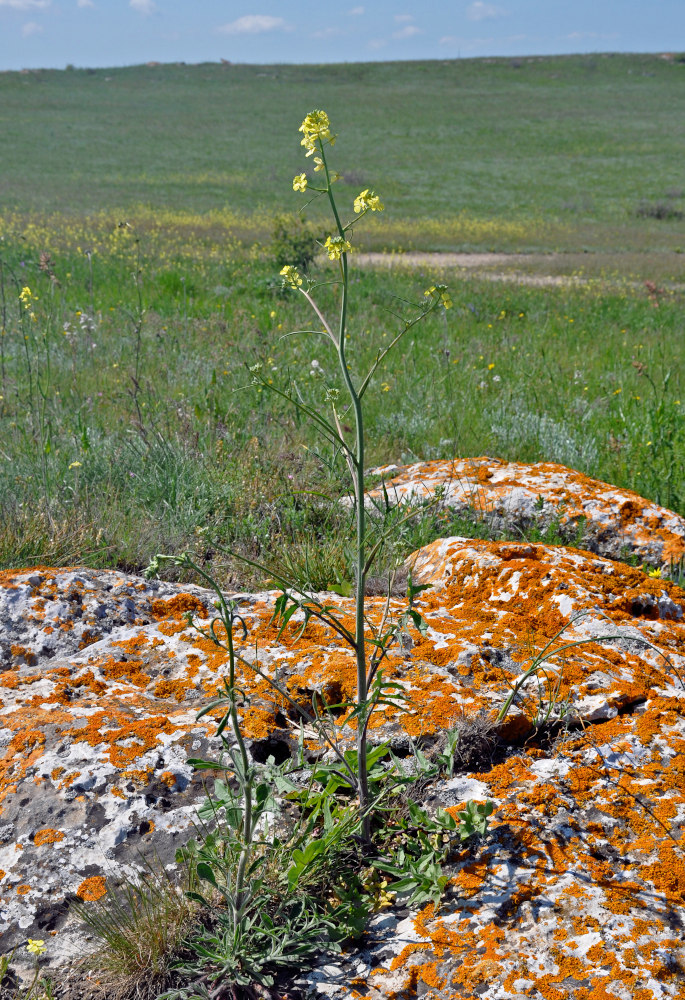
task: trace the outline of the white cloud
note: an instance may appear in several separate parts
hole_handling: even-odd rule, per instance
[[[95,3],[91,0],[77,0],[77,6],[80,8],[91,8],[95,7]]]
[[[0,0],[0,7],[8,7],[17,10],[33,10],[44,9],[50,6],[52,0]]]
[[[460,40],[457,36],[444,36],[439,39],[439,45],[454,45],[458,44]]]
[[[23,37],[29,37],[35,34],[41,33],[43,31],[43,27],[39,24],[35,22],[31,21],[26,23],[22,27],[21,32]]]
[[[423,33],[419,28],[414,25],[406,25],[406,26],[392,35],[393,39],[398,40],[407,39]]]
[[[256,34],[278,30],[292,30],[290,25],[282,18],[265,15],[245,15],[232,22],[219,27],[216,30],[221,33],[230,35],[245,34]]]
[[[502,16],[507,13],[503,8],[487,3],[482,0],[475,0],[467,9],[466,13],[469,20],[474,21],[479,21],[489,19],[494,19]]]
[[[594,32],[575,31],[565,36],[567,40],[575,41],[590,40],[614,40],[619,37],[619,33],[606,34],[602,34]]]
[[[403,23],[410,22],[414,20],[414,16],[407,14],[402,14],[400,15],[395,15],[394,19],[396,23]]]
[[[339,36],[343,34],[343,30],[338,27],[330,27],[313,32],[310,37],[324,40],[330,38]]]
[[[365,12],[365,8],[362,6],[357,6],[348,11],[348,14],[352,16],[362,16]]]
[[[156,4],[151,0],[129,0],[129,6],[135,11],[144,15],[150,15],[157,10]]]

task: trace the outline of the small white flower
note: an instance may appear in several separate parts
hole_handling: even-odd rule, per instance
[[[497,382],[497,383],[501,381],[501,377],[499,375],[495,375],[494,377],[493,375],[493,382]]]

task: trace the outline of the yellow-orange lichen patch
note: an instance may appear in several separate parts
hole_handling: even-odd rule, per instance
[[[65,838],[65,834],[61,831],[50,828],[45,828],[36,832],[34,836],[33,841],[36,846],[42,846],[48,844],[52,844],[61,842]]]
[[[204,604],[198,597],[188,593],[180,593],[169,599],[158,599],[152,602],[152,610],[154,617],[158,620],[171,619],[177,621],[182,620],[189,612],[195,617],[206,619],[208,614]]]
[[[106,878],[102,876],[95,876],[86,879],[81,883],[76,891],[76,895],[84,901],[96,901],[104,896],[106,892]]]
[[[15,890],[17,895],[22,896],[27,895],[30,891],[30,886],[27,884],[20,884]]]
[[[174,699],[178,702],[182,702],[188,691],[194,688],[193,684],[181,679],[160,678],[156,683],[152,691],[156,697],[166,699]]]

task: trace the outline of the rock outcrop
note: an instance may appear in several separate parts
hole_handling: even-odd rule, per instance
[[[546,679],[531,678],[523,687],[499,736],[505,750],[492,766],[464,749],[459,774],[430,788],[431,803],[457,809],[470,798],[495,802],[489,837],[474,847],[455,847],[446,870],[451,880],[443,905],[410,913],[399,906],[377,915],[359,949],[324,964],[305,978],[311,995],[376,998],[449,997],[646,1000],[685,996],[685,592],[672,583],[590,552],[555,545],[440,539],[411,556],[414,580],[432,584],[415,601],[429,628],[424,636],[409,629],[389,658],[386,674],[402,683],[414,706],[403,715],[386,708],[374,717],[371,739],[402,747],[411,737],[429,744],[465,718],[498,711],[534,657],[550,643],[561,652],[546,662]],[[3,953],[30,936],[47,940],[51,964],[68,960],[88,947],[68,908],[71,898],[96,899],[152,852],[168,863],[189,835],[203,787],[185,757],[216,754],[213,720],[195,716],[215,690],[226,666],[224,653],[186,621],[190,610],[201,630],[212,614],[212,593],[197,587],[148,581],[110,571],[38,568],[0,573],[0,929]],[[281,637],[271,621],[276,592],[237,596],[249,632],[239,652],[304,700],[317,689],[336,701],[354,694],[355,666],[350,652],[333,632],[312,621],[300,636],[296,615]],[[256,759],[287,754],[297,727],[293,712],[247,667],[242,682],[249,699],[243,723]],[[656,535],[660,560],[684,542],[676,515],[661,511]],[[352,601],[330,595],[344,621],[352,622]],[[368,599],[368,616],[378,621],[384,600]],[[653,552],[641,526],[634,544]],[[531,727],[534,720],[547,723],[542,736]],[[439,474],[429,462],[427,482]],[[419,482],[415,466],[406,483]],[[639,510],[654,507],[637,497]]]
[[[426,462],[404,467],[388,466],[373,470],[383,478],[389,498],[398,502],[430,499],[439,487],[443,492],[442,503],[446,506],[487,521],[494,530],[527,531],[532,527],[544,529],[555,523],[565,540],[578,538],[581,547],[613,559],[626,560],[628,556],[665,569],[685,556],[685,519],[630,490],[616,487],[554,463],[521,464],[485,457]],[[369,494],[378,501],[384,500],[380,486]]]

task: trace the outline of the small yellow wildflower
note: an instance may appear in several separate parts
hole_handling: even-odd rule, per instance
[[[33,301],[37,300],[37,296],[34,296],[29,286],[24,286],[21,291],[19,297],[25,310],[29,310]]]
[[[305,147],[307,151],[306,155],[311,156],[317,148],[317,141],[323,142],[327,141],[334,146],[335,138],[330,131],[330,122],[327,114],[320,109],[311,111],[305,118],[300,126],[299,131],[303,132],[304,137],[301,141],[301,145]]]
[[[44,941],[39,939],[33,939],[29,938],[27,946],[26,945],[28,951],[37,956],[44,954],[47,950]]]
[[[430,286],[423,294],[427,297],[439,298],[440,302],[445,309],[448,309],[452,307],[453,303],[447,291],[447,286],[442,284]]]
[[[651,578],[661,578],[661,570],[660,568],[656,568],[654,569],[649,571],[648,576]]]
[[[78,461],[74,462],[70,463],[69,468],[70,469],[79,468],[83,464]]]
[[[375,195],[375,192],[365,189],[354,199],[354,212],[358,214],[365,211],[384,211],[384,206],[381,202],[379,197]]]
[[[314,159],[314,171],[317,172],[323,171],[325,166],[323,161],[321,157],[315,156]]]
[[[324,247],[328,254],[330,260],[339,260],[343,254],[351,251],[352,247],[349,241],[338,235],[339,236],[327,237]]]
[[[293,191],[300,191],[304,192],[307,188],[308,180],[306,173],[303,172],[295,176],[293,180]]]
[[[283,278],[284,283],[290,286],[291,288],[296,289],[303,284],[302,278],[296,268],[291,265],[287,265],[281,269],[280,274]]]
[[[488,370],[491,370],[495,368],[495,363],[492,363],[488,364]]]

